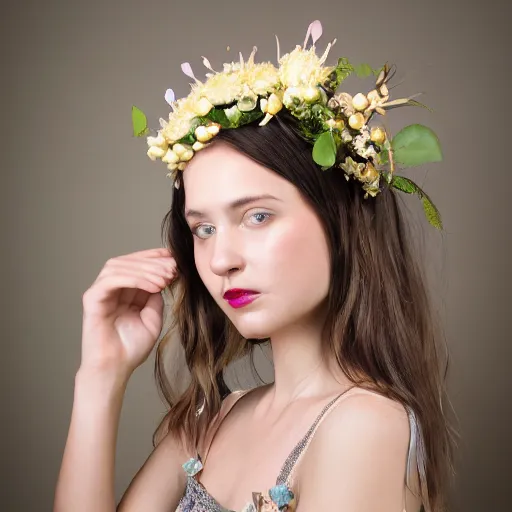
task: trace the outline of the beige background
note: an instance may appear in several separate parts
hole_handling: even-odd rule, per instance
[[[283,54],[303,41],[308,23],[318,18],[325,24],[320,49],[333,37],[339,38],[329,64],[339,55],[377,66],[388,60],[397,65],[395,98],[423,91],[421,99],[436,112],[410,108],[391,111],[388,124],[395,132],[409,122],[423,122],[437,131],[444,146],[445,162],[409,173],[427,188],[443,215],[446,228],[442,235],[426,228],[426,255],[437,307],[443,319],[452,360],[449,387],[463,437],[460,445],[457,486],[451,510],[467,511],[510,510],[510,330],[510,128],[504,121],[510,98],[510,62],[505,48],[510,44],[510,13],[495,0],[484,2],[395,0],[286,2],[271,1],[247,2],[97,1],[19,1],[2,5],[0,12],[1,100],[0,136],[2,251],[2,387],[2,465],[0,510],[8,512],[50,511],[72,405],[73,379],[80,358],[81,296],[109,257],[160,245],[160,222],[169,205],[170,190],[163,166],[151,163],[145,154],[145,142],[131,137],[130,110],[132,102],[144,109],[153,127],[168,112],[163,94],[171,86],[180,97],[188,92],[188,80],[180,71],[180,62],[190,61],[198,76],[204,73],[199,56],[206,55],[217,69],[240,50],[247,56],[255,43],[259,48],[258,59],[276,60],[274,33],[279,34]],[[135,373],[128,388],[119,435],[116,487],[119,497],[151,449],[151,435],[163,409],[152,379],[153,358]],[[349,93],[367,89],[371,84],[350,79],[345,86]],[[420,206],[416,201],[406,201],[416,218]]]

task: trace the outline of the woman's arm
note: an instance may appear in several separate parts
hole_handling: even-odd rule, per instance
[[[135,476],[118,505],[117,512],[139,512],[143,511],[160,512],[173,512],[177,507],[179,502],[185,491],[187,476],[182,466],[192,455],[186,452],[181,441],[167,433],[160,441],[147,460]]]
[[[298,475],[298,486],[299,496],[297,512],[313,510],[343,510],[349,512],[401,512],[404,508],[406,461],[409,442],[409,422],[404,408],[399,404],[386,398],[373,394],[362,393],[353,395],[345,400],[328,415],[319,428],[306,453]]]
[[[55,493],[54,512],[91,512],[115,512],[114,475],[115,450],[119,421],[127,380],[114,372],[88,371],[80,369],[75,377],[74,399],[69,430]]]
[[[168,436],[161,441],[131,483],[116,510],[114,481],[115,467],[115,450],[121,409],[126,387],[127,379],[107,374],[78,370],[75,380],[74,400],[70,426],[55,495],[54,512],[103,512],[151,510],[153,512],[168,512],[177,504],[185,486],[185,474],[181,466],[186,456],[181,449],[181,445]]]

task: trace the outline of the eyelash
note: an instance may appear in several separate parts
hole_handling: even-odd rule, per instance
[[[201,240],[207,239],[202,237],[201,237],[197,234],[197,230],[202,227],[205,226],[211,226],[207,224],[197,224],[191,228],[192,234]],[[268,219],[274,215],[268,212],[260,211],[261,212],[256,212],[251,214],[250,217],[251,218],[257,215],[262,215],[266,217],[266,219]],[[259,225],[264,224],[264,222],[263,222],[256,224]]]

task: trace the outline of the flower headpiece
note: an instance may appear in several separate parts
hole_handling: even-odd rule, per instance
[[[345,58],[339,58],[335,66],[324,66],[330,50],[337,40],[330,42],[321,57],[317,57],[315,45],[322,33],[321,22],[315,21],[310,25],[303,45],[280,57],[277,36],[278,68],[269,62],[255,63],[256,46],[246,62],[240,52],[240,62],[225,63],[222,72],[215,72],[207,58],[203,57],[203,63],[210,72],[206,74],[206,81],[202,82],[195,77],[189,63],[182,63],[182,71],[194,81],[188,96],[176,100],[172,88],[166,91],[165,98],[172,108],[168,121],[160,119],[160,127],[155,136],[146,137],[149,147],[147,154],[152,160],[161,159],[170,171],[167,175],[179,187],[179,172],[184,170],[196,152],[206,147],[221,129],[233,129],[256,121],[262,127],[285,108],[298,122],[298,127],[305,139],[312,143],[312,157],[321,170],[341,168],[347,180],[354,179],[361,183],[366,196],[376,196],[385,185],[420,196],[428,221],[436,227],[442,229],[439,211],[421,188],[408,178],[394,174],[398,165],[409,167],[442,160],[442,153],[437,136],[430,128],[419,124],[406,126],[392,138],[385,127],[377,125],[369,126],[375,114],[384,116],[389,109],[408,105],[429,108],[410,97],[391,101],[387,84],[394,74],[387,63],[375,70],[366,64],[354,66]],[[376,75],[375,88],[366,94],[360,92],[354,96],[337,90],[341,83],[353,72],[361,77]],[[146,136],[149,132],[146,116],[138,107],[132,106],[132,120],[134,136]],[[313,46],[306,49],[310,38]]]

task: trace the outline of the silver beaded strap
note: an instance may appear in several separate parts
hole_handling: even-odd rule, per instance
[[[299,458],[309,443],[319,423],[328,410],[336,403],[338,399],[351,389],[354,387],[350,387],[335,398],[325,406],[308,431],[302,439],[297,444],[285,461],[279,474],[276,481],[276,485],[288,483],[288,479]]]

